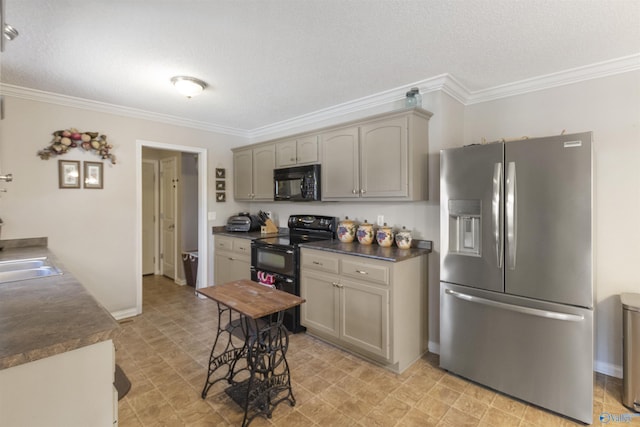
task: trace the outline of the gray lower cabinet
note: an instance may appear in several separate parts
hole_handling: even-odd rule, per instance
[[[246,148],[233,151],[233,178],[234,199],[240,201],[260,201],[273,200],[273,170],[275,167],[275,144],[271,144],[252,148]]]
[[[395,372],[402,372],[427,350],[427,293],[426,256],[420,256],[397,263],[306,248],[301,248],[301,296],[307,300],[301,307],[301,323],[307,328],[307,332],[380,364]]]
[[[251,279],[251,273],[250,269],[251,261],[251,240],[242,238],[236,238],[217,234],[214,238],[214,246],[215,250],[214,261],[214,280],[215,284],[220,284],[241,279]]]

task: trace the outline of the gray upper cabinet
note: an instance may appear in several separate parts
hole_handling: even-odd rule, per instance
[[[380,197],[408,197],[408,162],[407,117],[380,120],[361,126],[360,157],[361,174],[360,187],[361,197],[365,198]]]
[[[428,199],[427,166],[428,140],[428,124],[431,113],[420,108],[411,108],[378,115],[285,138],[234,149],[234,198],[240,201],[273,200],[273,169],[305,164],[321,163],[322,201],[415,201]]]
[[[275,167],[275,144],[260,146],[252,148],[247,148],[233,151],[234,167],[233,173],[234,179],[234,199],[240,201],[260,201],[273,200],[273,170]]]
[[[318,136],[315,135],[289,140],[276,143],[276,168],[280,168],[302,164],[317,163],[319,158],[318,153]]]
[[[359,131],[357,127],[349,127],[328,132],[321,135],[321,142],[323,153],[322,169],[321,170],[322,196],[323,200],[333,200],[350,199],[359,197]]]
[[[365,200],[378,201],[391,200],[402,201],[427,199],[427,183],[428,121],[431,113],[418,109],[413,109],[394,114],[379,115],[369,120],[356,123],[349,127],[329,131],[321,135],[322,163],[322,199],[328,201],[347,200]]]

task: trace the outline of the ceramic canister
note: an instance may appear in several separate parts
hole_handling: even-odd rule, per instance
[[[395,237],[396,244],[399,248],[403,249],[407,249],[411,247],[412,237],[410,231],[406,230],[407,229],[403,226],[401,231],[398,232]]]
[[[376,235],[376,239],[379,246],[384,247],[390,247],[393,243],[394,239],[393,235],[392,228],[388,226],[385,222],[384,225],[377,230]]]
[[[356,233],[359,243],[366,245],[371,245],[374,239],[374,235],[373,224],[367,223],[365,218],[365,222],[361,224],[358,228]]]
[[[356,229],[357,227],[354,221],[350,220],[348,216],[344,216],[346,218],[338,223],[337,232],[338,239],[342,242],[347,242],[345,243],[353,242],[356,234]]]

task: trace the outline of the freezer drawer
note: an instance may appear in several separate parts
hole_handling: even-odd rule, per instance
[[[591,310],[538,301],[441,282],[440,298],[441,302],[440,363],[442,368],[505,393],[575,419],[588,423],[592,423],[593,395],[593,314]]]

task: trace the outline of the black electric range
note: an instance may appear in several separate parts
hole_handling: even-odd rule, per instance
[[[283,235],[256,239],[252,241],[251,264],[252,280],[300,296],[299,274],[300,270],[300,263],[299,244],[307,242],[332,239],[335,235],[337,221],[335,217],[312,215],[291,215],[288,220],[289,236]],[[285,314],[284,324],[290,332],[296,333],[306,329],[300,325],[300,307],[296,307]]]

